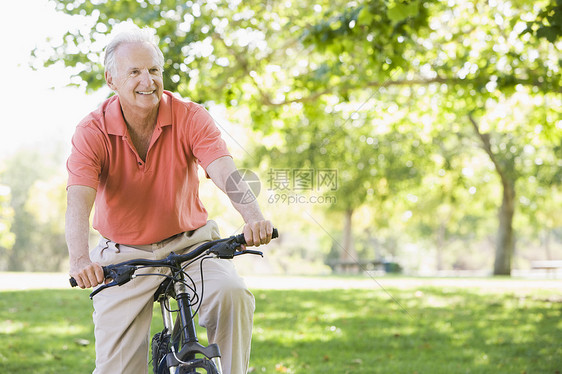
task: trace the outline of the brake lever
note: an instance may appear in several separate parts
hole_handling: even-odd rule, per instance
[[[245,249],[247,250],[237,251],[233,254],[233,256],[237,256],[245,254],[249,254],[258,255],[262,257],[264,257],[263,254],[263,252],[254,250],[249,250]]]
[[[89,298],[92,299],[93,299],[94,296],[103,290],[110,287],[118,285],[119,284],[115,281],[113,281],[107,284],[104,284],[99,287],[92,292],[90,293]]]
[[[103,285],[99,287],[95,290],[89,295],[91,299],[97,294],[103,290],[110,287],[116,286],[120,286],[128,282],[134,278],[134,273],[137,269],[137,267],[132,265],[127,265],[114,268],[110,266],[107,267],[107,273],[106,278],[112,279],[112,282]]]

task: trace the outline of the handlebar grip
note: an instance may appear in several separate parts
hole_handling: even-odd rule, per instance
[[[236,243],[241,244],[246,244],[244,234],[240,234],[235,236],[236,240],[235,238]],[[278,230],[275,228],[273,228],[272,235],[272,239],[278,238]]]
[[[77,287],[78,285],[76,280],[74,277],[70,277],[69,282],[72,288],[73,287]],[[102,266],[102,267],[104,274],[104,279],[108,277],[109,273],[109,271],[107,267],[106,266]]]

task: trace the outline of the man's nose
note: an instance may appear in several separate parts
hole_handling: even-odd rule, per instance
[[[145,69],[141,71],[141,81],[142,83],[148,85],[146,86],[151,86],[153,82],[153,80],[151,75],[148,69]]]

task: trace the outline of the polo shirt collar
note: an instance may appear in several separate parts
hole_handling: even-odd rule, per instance
[[[118,95],[116,95],[110,98],[105,113],[105,120],[107,133],[112,135],[123,136],[127,135],[127,127],[122,114],[120,102]],[[157,119],[156,128],[161,128],[172,124],[172,101],[171,94],[166,91],[164,91],[161,98]]]

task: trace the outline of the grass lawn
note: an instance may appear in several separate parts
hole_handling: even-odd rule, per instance
[[[545,290],[496,290],[492,287],[472,287],[424,286],[421,282],[419,287],[389,287],[387,293],[380,289],[312,290],[253,290],[257,301],[250,372],[257,373],[447,373],[527,373],[562,373],[562,288]],[[89,373],[93,370],[94,352],[91,318],[92,309],[87,291],[77,290],[0,291],[0,373],[49,373],[64,374]],[[157,328],[159,322],[156,318],[152,327]]]

